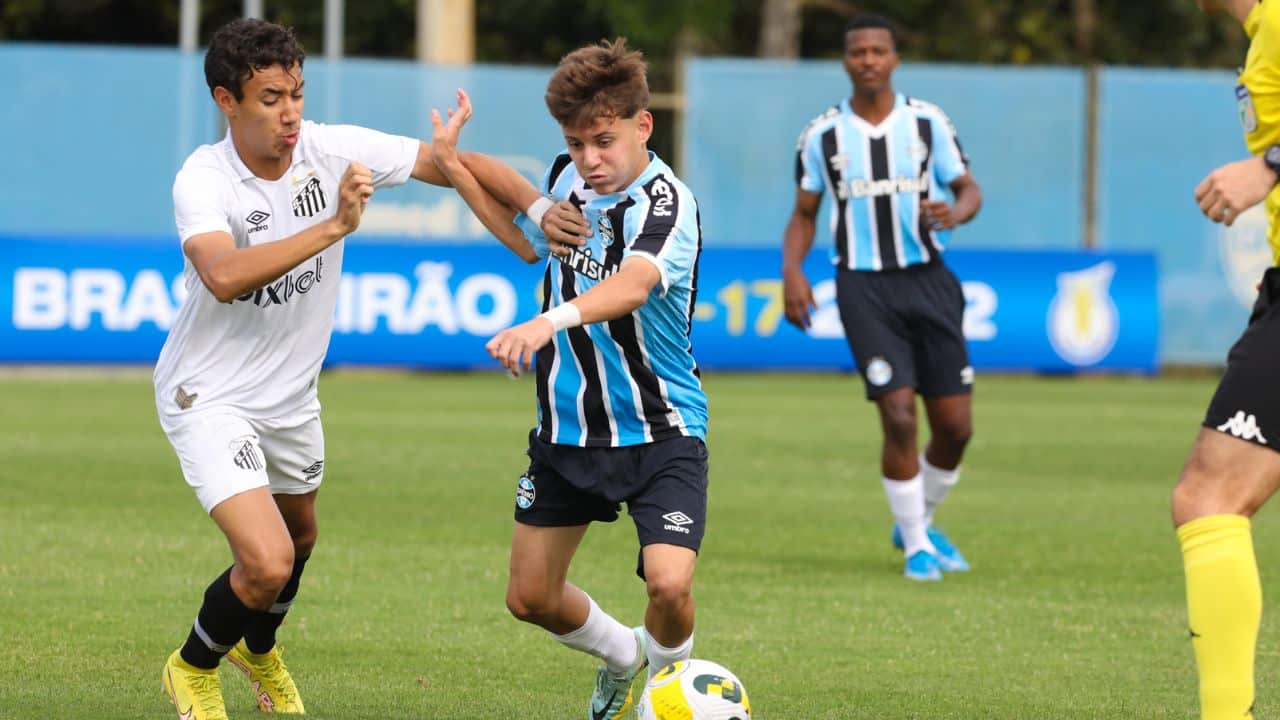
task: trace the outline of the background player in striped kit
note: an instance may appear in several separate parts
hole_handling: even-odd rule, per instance
[[[815,302],[802,265],[813,243],[816,217],[823,191],[829,192],[839,308],[849,345],[865,381],[867,397],[877,404],[883,429],[882,480],[895,521],[892,541],[905,552],[904,576],[917,580],[941,580],[943,570],[967,570],[968,563],[940,529],[931,526],[934,512],[958,478],[960,460],[972,430],[970,399],[973,377],[962,330],[964,299],[959,282],[940,260],[950,229],[973,218],[981,206],[981,190],[971,175],[950,121],[938,107],[894,92],[890,77],[898,62],[895,35],[889,21],[873,14],[857,17],[846,27],[844,67],[853,84],[853,94],[815,119],[802,132],[797,153],[797,200],[784,236],[784,290],[787,320],[805,329]],[[917,456],[916,394],[923,396],[932,436],[925,452]],[[947,188],[955,194],[954,206],[942,199]]]
[[[1189,629],[1198,669],[1201,716],[1205,720],[1253,718],[1255,696],[1254,664],[1262,611],[1262,589],[1253,544],[1251,518],[1280,486],[1280,386],[1275,373],[1275,360],[1280,351],[1280,268],[1273,266],[1265,271],[1246,330],[1228,353],[1226,370],[1211,401],[1172,498],[1172,513],[1184,560]],[[1215,168],[1194,190],[1200,209],[1212,221],[1231,225],[1241,213],[1265,199],[1273,261],[1280,262],[1280,190],[1276,189],[1280,170],[1280,3],[1249,0],[1198,0],[1205,11],[1225,11],[1242,24],[1251,41],[1244,66],[1235,93],[1250,157]]]
[[[469,204],[493,197],[512,208],[531,208],[516,220],[540,255],[547,256],[543,315],[498,334],[486,347],[514,375],[535,363],[539,422],[529,437],[530,466],[518,483],[507,604],[514,616],[547,629],[563,644],[603,659],[587,714],[594,720],[622,717],[634,704],[632,682],[647,663],[652,671],[690,655],[693,639],[692,577],[705,525],[707,478],[706,424],[707,408],[689,338],[701,239],[696,200],[668,166],[645,147],[653,126],[643,57],[620,40],[577,50],[563,58],[547,87],[547,107],[562,127],[569,150],[554,160],[543,182],[543,192],[562,203],[552,211],[587,235],[584,246],[550,245],[539,227],[553,202],[533,188],[503,183],[481,167],[466,168],[446,151],[471,112],[465,94],[459,92],[459,111],[435,133],[436,161]],[[591,521],[614,521],[623,501],[635,523],[641,547],[638,574],[645,580],[649,599],[643,626],[631,629],[601,610],[586,593],[566,581],[569,565]]]

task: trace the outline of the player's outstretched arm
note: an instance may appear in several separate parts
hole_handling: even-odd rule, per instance
[[[449,119],[447,123],[443,121],[438,111],[433,109],[431,115],[433,127],[433,158],[438,168],[480,220],[501,243],[526,262],[533,263],[540,259],[532,245],[519,228],[512,224],[515,211],[495,198],[477,179],[462,161],[456,148],[461,129],[471,115],[471,106],[464,92],[459,89],[458,94],[459,106],[457,110],[448,109]]]
[[[445,162],[462,164],[484,192],[483,198],[472,195],[472,200],[496,202],[507,208],[507,225],[515,212],[522,211],[536,223],[546,237],[551,252],[558,255],[568,255],[569,246],[580,246],[591,233],[577,209],[569,205],[567,209],[560,207],[568,203],[554,204],[543,196],[527,179],[507,164],[496,158],[473,152],[458,152],[457,137],[461,129],[460,124],[452,136],[433,137],[432,155],[438,170],[449,182],[449,176],[444,170],[439,156],[446,155]],[[472,112],[469,96],[463,90],[458,89],[458,110],[450,110],[450,124],[461,115],[468,119]],[[507,231],[499,232],[481,216],[481,220],[501,240],[510,247],[504,238]],[[480,209],[468,199],[468,203],[480,217]],[[442,140],[451,143],[446,147],[439,147]]]
[[[816,308],[811,287],[803,270],[803,263],[813,245],[816,226],[816,217],[822,196],[798,188],[795,206],[784,233],[783,248],[783,278],[784,312],[788,321],[802,330],[809,328],[811,312]]]
[[[369,169],[352,161],[339,183],[339,205],[335,215],[292,236],[268,243],[241,248],[237,248],[231,235],[225,232],[211,232],[189,237],[183,245],[184,252],[193,264],[207,289],[221,302],[228,302],[270,284],[297,266],[357,229],[363,212],[373,192],[372,176]]]
[[[516,377],[524,370],[531,369],[535,353],[548,343],[557,331],[568,328],[616,319],[632,312],[647,301],[653,289],[661,280],[661,274],[654,262],[642,257],[631,257],[624,260],[619,271],[594,286],[573,300],[562,304],[531,320],[501,332],[486,344],[486,351]]]

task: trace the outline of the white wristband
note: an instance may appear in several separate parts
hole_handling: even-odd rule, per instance
[[[576,305],[571,302],[565,302],[541,314],[541,317],[548,319],[552,324],[556,332],[569,328],[581,326],[582,322],[580,312]]]
[[[538,227],[541,227],[543,219],[546,213],[554,204],[552,201],[544,196],[541,196],[529,206],[525,213]]]

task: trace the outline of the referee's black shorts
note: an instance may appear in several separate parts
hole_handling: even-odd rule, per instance
[[[867,399],[873,400],[897,388],[912,387],[925,398],[967,394],[972,390],[973,376],[963,332],[964,295],[960,283],[941,261],[884,271],[837,270],[837,301],[848,344],[865,383]]]
[[[1226,370],[1209,405],[1203,426],[1280,452],[1280,377],[1276,372],[1276,359],[1280,357],[1280,267],[1266,270],[1259,288],[1259,293],[1245,331],[1229,351]]]

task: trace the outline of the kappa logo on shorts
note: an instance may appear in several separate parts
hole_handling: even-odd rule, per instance
[[[518,482],[515,500],[517,507],[523,510],[529,509],[534,503],[536,499],[536,489],[534,485],[532,476],[527,475],[521,477]]]
[[[867,382],[877,387],[886,385],[890,382],[893,376],[893,369],[889,362],[883,357],[877,356],[872,359],[867,366],[865,371]]]
[[[696,521],[681,511],[674,511],[661,516],[670,523],[663,526],[665,530],[686,534],[690,534],[690,530],[685,526],[693,524]]]
[[[966,385],[972,385],[974,382],[974,368],[970,365],[961,369],[960,376],[961,384]]]
[[[313,483],[317,482],[323,473],[324,460],[319,460],[311,465],[303,469],[304,481],[308,483]]]
[[[1218,431],[1228,433],[1243,440],[1259,442],[1264,445],[1268,444],[1266,440],[1261,433],[1254,414],[1247,414],[1243,411],[1238,411],[1235,415],[1222,424],[1216,427]]]
[[[245,436],[235,439],[230,443],[230,447],[233,452],[233,460],[236,466],[244,470],[259,471],[263,469],[264,462],[252,436]]]

